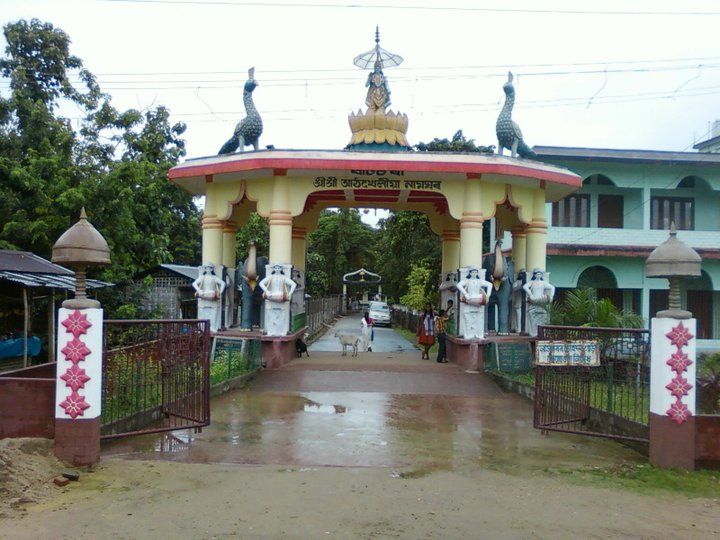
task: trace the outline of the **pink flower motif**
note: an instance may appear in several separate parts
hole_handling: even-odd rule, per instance
[[[679,400],[682,396],[687,395],[692,386],[687,380],[678,374],[675,378],[671,380],[671,381],[666,387],[674,397],[675,397]]]
[[[675,327],[668,333],[666,335],[670,340],[671,344],[675,345],[679,350],[683,347],[688,344],[690,340],[694,337],[689,331],[688,329],[683,326],[682,322],[679,322],[678,326]]]
[[[684,403],[678,398],[675,403],[673,403],[666,413],[674,421],[679,425],[688,420],[692,415],[690,411]]]
[[[84,343],[77,338],[75,338],[71,341],[60,351],[65,355],[66,359],[74,364],[84,360],[87,355],[91,353],[90,349],[88,349]]]
[[[685,371],[686,371],[687,367],[693,363],[689,358],[686,353],[679,351],[672,354],[670,359],[666,363],[672,370],[679,375]]]
[[[84,410],[88,409],[91,406],[85,401],[84,396],[79,395],[77,392],[73,391],[64,401],[59,404],[71,418],[74,419],[78,416],[84,416]]]
[[[66,333],[72,333],[76,339],[82,334],[86,334],[88,329],[93,325],[87,320],[87,315],[81,313],[79,310],[75,310],[72,314],[67,317],[61,324],[66,327]]]
[[[73,392],[77,392],[77,390],[84,387],[86,382],[92,379],[86,375],[85,369],[81,369],[74,363],[60,378],[66,382],[66,386],[71,388]]]

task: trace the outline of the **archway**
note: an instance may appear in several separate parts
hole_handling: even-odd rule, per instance
[[[617,287],[617,280],[613,272],[605,266],[596,265],[586,268],[579,276],[577,282],[577,288],[591,288],[596,290],[598,299],[608,299],[619,309],[623,309],[623,291]]]

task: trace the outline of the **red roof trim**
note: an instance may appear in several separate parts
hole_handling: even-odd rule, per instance
[[[456,162],[355,159],[289,158],[259,157],[255,158],[200,165],[182,165],[171,168],[167,175],[170,180],[196,176],[263,169],[277,169],[362,170],[403,170],[409,172],[425,172],[477,174],[485,173],[511,175],[547,181],[558,184],[581,187],[583,179],[572,173],[561,173],[513,164],[503,163],[478,163]]]

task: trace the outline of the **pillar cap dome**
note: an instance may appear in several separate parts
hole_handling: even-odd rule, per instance
[[[701,257],[694,249],[677,238],[677,233],[674,222],[671,225],[669,238],[655,249],[646,260],[645,271],[647,277],[665,278],[686,276],[691,277],[696,277],[701,275]]]
[[[107,242],[88,220],[83,207],[79,220],[61,235],[52,248],[52,262],[74,266],[92,266],[105,265],[110,262],[110,252]]]

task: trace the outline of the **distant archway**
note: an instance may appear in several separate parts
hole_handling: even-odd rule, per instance
[[[577,283],[577,288],[610,289],[617,289],[617,281],[613,272],[604,266],[597,265],[586,268],[579,276]]]

